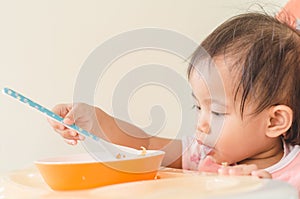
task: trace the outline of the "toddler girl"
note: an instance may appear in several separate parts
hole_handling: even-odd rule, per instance
[[[98,108],[84,104],[61,104],[54,107],[53,111],[65,118],[64,123],[73,124],[76,119],[76,124],[98,136],[117,144],[138,148],[142,145],[148,149],[160,149],[166,152],[163,164],[166,166],[185,169],[218,172],[233,175],[257,175],[261,177],[271,177],[289,182],[300,190],[300,151],[299,147],[300,137],[300,33],[289,26],[273,17],[257,13],[249,13],[233,17],[218,27],[205,39],[194,53],[188,71],[188,75],[195,100],[195,106],[198,111],[198,120],[195,137],[187,137],[182,140],[174,140],[151,136],[134,126],[114,118]],[[85,138],[53,121],[49,121],[53,128],[63,136],[72,145]],[[223,164],[228,166],[219,167]]]

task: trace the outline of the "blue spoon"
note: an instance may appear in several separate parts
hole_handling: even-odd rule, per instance
[[[29,106],[34,109],[43,114],[47,117],[53,120],[58,122],[68,128],[74,130],[80,134],[93,141],[101,145],[98,147],[103,147],[108,151],[113,154],[113,156],[117,158],[117,159],[124,158],[128,158],[137,157],[140,156],[136,153],[131,153],[127,151],[122,150],[119,148],[127,148],[132,151],[138,151],[134,149],[127,147],[116,145],[106,141],[87,131],[81,128],[74,124],[70,125],[66,124],[62,121],[65,119],[56,114],[48,109],[33,101],[21,94],[9,88],[3,88],[3,93],[16,99],[20,102]]]

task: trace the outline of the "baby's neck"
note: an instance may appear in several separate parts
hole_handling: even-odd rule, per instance
[[[256,156],[246,159],[238,163],[239,164],[256,164],[259,170],[260,169],[264,169],[269,167],[275,164],[281,160],[284,154],[283,143],[281,144],[283,145],[278,144],[268,150],[256,155]]]

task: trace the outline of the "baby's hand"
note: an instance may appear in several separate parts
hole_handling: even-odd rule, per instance
[[[213,157],[209,156],[205,157],[204,159],[200,160],[200,162],[198,168],[199,171],[202,172],[218,173],[218,168],[219,170],[222,166],[219,164],[217,164]]]
[[[250,164],[248,165],[244,164],[233,166],[227,166],[225,162],[223,165],[217,164],[213,157],[209,156],[208,156],[202,160],[201,161],[199,165],[198,170],[202,172],[206,172],[217,173],[221,175],[249,175],[256,176],[260,178],[272,178],[271,174],[268,172],[262,169],[258,169],[256,165],[254,164]]]
[[[256,165],[254,164],[248,164],[250,165],[244,164],[240,164],[242,165],[230,166],[224,166],[226,165],[221,166],[218,170],[218,173],[222,175],[247,175],[256,176],[260,178],[272,178],[271,174],[268,172],[262,169],[258,169]]]
[[[95,109],[93,107],[86,104],[81,103],[76,105],[68,104],[60,104],[55,106],[52,110],[55,113],[64,118],[64,123],[71,125],[76,123],[77,126],[88,131],[91,131],[94,122],[93,117],[95,114],[94,115],[92,111]],[[53,120],[47,118],[50,124],[56,132],[57,132],[64,138],[67,143],[72,145],[76,145],[79,140],[84,140],[84,136],[78,134],[76,131],[69,129],[63,125]]]

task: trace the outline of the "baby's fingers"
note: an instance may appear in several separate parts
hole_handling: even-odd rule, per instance
[[[77,140],[73,140],[65,139],[65,142],[68,144],[73,145],[75,145],[79,142]]]
[[[85,139],[85,137],[81,135],[76,132],[72,131],[64,131],[60,133],[65,139],[64,139],[66,143],[71,145],[75,145],[79,142],[77,141],[81,141]]]
[[[67,130],[57,130],[58,133],[64,138],[68,140],[81,140],[81,141],[85,139],[85,137],[81,135],[76,132],[69,129],[65,129]]]
[[[55,131],[59,130],[63,130],[67,128],[66,127],[58,122],[54,121],[53,119],[47,118],[47,120],[48,122]]]
[[[248,165],[240,165],[236,166],[229,170],[229,174],[232,175],[251,175],[251,172],[258,169],[256,165],[254,164],[250,164]]]
[[[245,165],[229,166],[225,166],[218,169],[218,173],[224,175],[251,175],[251,172],[255,170],[257,170],[257,166],[254,164],[248,164],[250,165]]]
[[[256,176],[260,178],[272,178],[272,175],[268,172],[262,169],[258,170],[255,170],[251,172],[251,173],[252,176]]]

